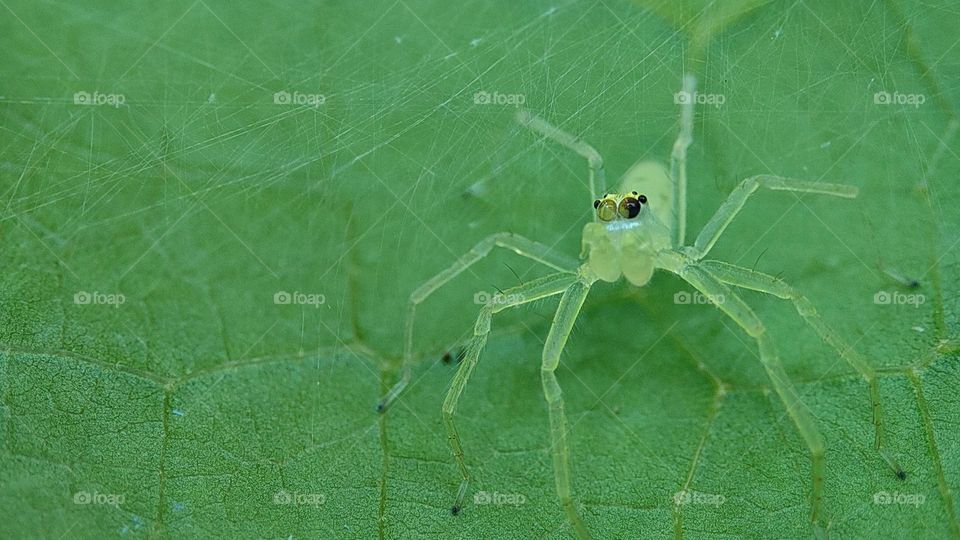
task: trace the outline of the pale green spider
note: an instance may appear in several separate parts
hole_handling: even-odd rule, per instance
[[[876,373],[867,361],[826,325],[808,300],[789,285],[770,275],[719,261],[703,260],[751,195],[760,188],[854,198],[859,194],[856,187],[761,175],[744,179],[707,223],[692,246],[685,246],[686,176],[686,152],[692,141],[693,99],[681,104],[680,133],[673,146],[670,171],[652,162],[641,162],[625,174],[618,193],[596,198],[596,185],[605,185],[601,155],[586,142],[525,111],[518,112],[517,122],[583,156],[589,164],[589,183],[596,210],[593,221],[584,227],[582,261],[554,253],[542,244],[511,233],[494,234],[484,239],[449,267],[411,293],[405,328],[404,364],[402,378],[382,399],[377,410],[384,411],[409,382],[415,308],[428,296],[499,246],[559,271],[508,290],[482,307],[460,366],[443,403],[443,417],[449,440],[462,480],[453,509],[454,515],[461,510],[470,478],[454,419],[457,403],[485,345],[494,312],[555,295],[562,295],[543,349],[541,374],[543,389],[549,409],[556,488],[567,520],[579,537],[590,537],[573,497],[567,431],[562,392],[555,375],[563,349],[592,284],[598,280],[613,282],[624,276],[633,286],[646,286],[656,268],[674,273],[708,298],[719,299],[715,305],[757,342],[761,361],[776,391],[809,450],[812,464],[811,520],[816,530],[826,532],[821,520],[825,445],[813,419],[782,367],[772,340],[758,317],[730,286],[766,293],[792,302],[801,317],[867,381],[873,410],[876,449],[902,480],[906,476],[883,445],[884,431]],[[686,74],[681,91],[694,96],[695,77]]]

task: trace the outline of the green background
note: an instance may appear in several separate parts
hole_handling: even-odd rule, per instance
[[[722,107],[698,107],[690,163],[690,239],[742,177],[763,173],[857,185],[862,193],[855,201],[767,192],[755,196],[710,256],[781,276],[809,297],[830,324],[878,368],[891,448],[909,475],[899,482],[874,450],[867,386],[781,300],[744,293],[768,326],[828,445],[825,514],[836,537],[960,537],[956,492],[960,486],[958,287],[960,199],[956,106],[960,97],[956,7],[946,2],[730,2],[722,8],[613,0],[560,2],[398,1],[294,3],[163,2],[122,5],[0,1],[0,328],[0,530],[5,538],[201,537],[570,537],[553,485],[546,410],[539,379],[540,348],[557,300],[538,302],[494,319],[494,333],[460,405],[459,427],[474,480],[462,515],[449,514],[459,479],[443,431],[439,406],[456,367],[439,360],[468,336],[478,309],[473,294],[517,285],[547,271],[510,254],[496,253],[424,303],[416,326],[414,383],[386,416],[373,412],[378,396],[398,378],[405,302],[410,292],[491,232],[521,233],[574,257],[591,210],[583,160],[514,124],[514,106],[475,104],[475,92],[524,95],[525,107],[588,139],[605,156],[610,183],[639,159],[667,159],[678,124],[673,97],[685,69],[698,73],[701,91],[725,96]],[[659,273],[647,288],[598,284],[586,304],[559,369],[571,427],[575,486],[587,525],[598,537],[808,537],[809,458],[781,403],[771,394],[753,343],[710,305],[677,305],[672,298],[689,286]],[[281,90],[326,96],[319,107],[274,104],[273,93]],[[276,305],[278,290],[323,295],[324,305]],[[120,107],[74,104],[80,91],[124,95]],[[878,291],[924,295],[920,306],[874,304]],[[923,105],[875,104],[875,92],[924,95]],[[124,295],[121,306],[74,303],[78,292]],[[680,490],[707,494],[723,504],[673,505]],[[476,492],[503,494],[523,504],[471,504]],[[875,504],[877,492],[903,495],[919,504]],[[274,504],[278,492],[318,504]],[[920,283],[912,290],[890,276],[898,273]]]

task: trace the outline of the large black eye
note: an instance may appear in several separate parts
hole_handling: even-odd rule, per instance
[[[636,198],[627,196],[621,200],[618,207],[618,212],[620,216],[626,219],[631,219],[635,217],[640,213],[642,206],[640,200]]]

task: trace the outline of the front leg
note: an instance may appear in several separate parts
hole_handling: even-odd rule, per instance
[[[775,391],[795,425],[810,454],[812,486],[810,503],[811,507],[810,518],[819,535],[825,535],[826,528],[823,523],[822,509],[825,468],[825,444],[808,407],[802,402],[796,389],[786,373],[780,360],[772,338],[763,324],[749,306],[727,286],[699,266],[696,261],[688,260],[668,269],[673,271],[708,298],[717,299],[716,306],[756,341],[761,362]]]
[[[591,282],[581,279],[570,286],[561,299],[546,340],[543,350],[541,376],[544,394],[549,407],[550,425],[554,470],[557,492],[563,509],[570,524],[580,539],[590,538],[590,534],[578,512],[573,495],[567,425],[561,388],[555,374],[562,353],[577,317],[590,290]]]
[[[702,261],[700,266],[722,282],[735,286],[768,294],[790,301],[804,321],[854,369],[866,380],[869,388],[875,428],[875,446],[881,456],[893,470],[897,477],[902,480],[906,478],[906,474],[890,451],[885,447],[885,433],[879,388],[875,370],[859,352],[844,341],[837,332],[827,325],[809,300],[792,287],[772,276],[746,268],[719,261]]]
[[[442,409],[443,419],[449,443],[462,478],[452,511],[455,516],[460,512],[471,479],[464,455],[460,438],[455,425],[455,414],[459,400],[485,346],[490,330],[492,317],[494,313],[530,302],[565,292],[576,282],[576,275],[559,273],[546,276],[520,286],[508,289],[496,300],[488,301],[481,309],[474,327],[474,335],[467,347],[464,358],[451,384],[443,403]]]
[[[499,247],[562,272],[567,272],[573,277],[578,261],[552,251],[549,247],[519,235],[508,233],[497,233],[483,239],[446,269],[437,274],[412,292],[409,298],[404,331],[404,341],[401,373],[401,377],[380,401],[377,405],[377,412],[385,412],[410,382],[413,359],[413,330],[417,306],[426,300],[433,293],[444,286],[461,273],[470,269],[474,264],[488,256],[494,247]]]

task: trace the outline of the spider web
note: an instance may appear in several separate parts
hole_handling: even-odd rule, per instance
[[[710,255],[782,277],[810,298],[826,320],[879,369],[890,445],[909,475],[898,482],[874,450],[867,387],[782,301],[744,293],[776,338],[784,362],[828,443],[825,513],[835,534],[860,537],[891,531],[927,536],[960,536],[955,495],[960,479],[957,399],[957,186],[955,8],[906,2],[844,7],[827,2],[690,4],[599,2],[437,2],[410,0],[316,6],[276,4],[240,7],[198,0],[149,7],[2,2],[4,65],[0,88],[0,239],[0,389],[4,434],[0,458],[0,516],[13,537],[191,536],[398,537],[571,536],[554,492],[548,429],[537,364],[556,300],[496,316],[490,342],[459,406],[459,429],[473,476],[467,509],[456,519],[448,514],[459,481],[440,418],[440,405],[455,368],[440,359],[469,337],[478,307],[473,298],[527,281],[547,271],[509,254],[495,253],[422,304],[416,326],[414,382],[389,414],[378,418],[372,406],[398,375],[407,295],[491,232],[517,232],[573,257],[590,210],[584,161],[518,126],[512,116],[520,105],[590,141],[605,157],[609,187],[639,159],[667,160],[677,127],[675,96],[684,70],[698,73],[701,95],[689,161],[689,239],[742,178],[762,173],[856,185],[862,194],[853,202],[759,192]],[[598,284],[588,300],[558,372],[567,402],[576,492],[589,528],[602,536],[808,536],[809,458],[782,406],[770,392],[752,342],[711,306],[676,302],[690,287],[659,274],[647,288]],[[695,37],[707,45],[695,55],[688,44]]]

